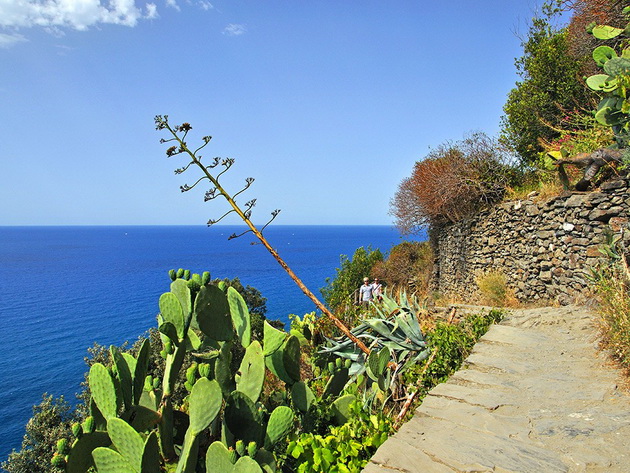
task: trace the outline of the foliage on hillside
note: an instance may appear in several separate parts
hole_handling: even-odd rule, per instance
[[[57,440],[70,436],[72,423],[78,420],[77,416],[63,397],[57,398],[44,393],[42,402],[33,407],[33,415],[26,425],[26,431],[20,450],[12,452],[6,461],[2,463],[2,468],[10,473],[46,473],[56,471],[60,471],[51,465],[50,460],[56,451]]]
[[[523,162],[536,165],[545,149],[544,144],[553,142],[561,137],[563,130],[576,128],[578,124],[569,122],[577,114],[584,114],[594,107],[595,103],[592,96],[585,87],[581,77],[581,73],[588,59],[584,57],[576,58],[569,54],[568,30],[554,28],[546,18],[534,18],[526,39],[523,43],[523,56],[517,59],[515,65],[521,80],[509,94],[504,109],[505,114],[502,120],[502,142],[517,153]]]
[[[387,285],[388,293],[394,293],[399,290],[423,294],[427,292],[430,278],[432,273],[434,256],[429,242],[404,241],[391,248],[387,257],[384,261],[377,263],[372,270],[372,275]]]
[[[384,256],[379,249],[372,249],[369,245],[367,248],[361,247],[357,249],[351,259],[346,255],[340,255],[340,267],[336,269],[336,274],[334,278],[327,278],[326,285],[321,291],[325,301],[332,310],[336,312],[343,311],[350,308],[354,305],[354,301],[353,297],[355,292],[362,284],[364,277],[370,278],[372,274],[372,270],[376,264],[384,260]]]

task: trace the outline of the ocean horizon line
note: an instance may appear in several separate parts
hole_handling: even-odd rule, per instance
[[[204,224],[17,224],[13,225],[0,225],[0,228],[11,228],[15,227],[20,228],[43,227],[49,228],[52,227],[202,227],[211,228]],[[283,227],[389,227],[396,228],[395,224],[275,224],[266,228]],[[244,224],[216,224],[211,227],[223,228],[230,227],[248,227]]]

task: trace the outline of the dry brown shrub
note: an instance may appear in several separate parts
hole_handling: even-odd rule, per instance
[[[482,133],[475,133],[461,141],[445,143],[432,150],[425,159],[416,162],[411,176],[403,180],[390,204],[390,213],[394,216],[396,224],[403,233],[412,233],[425,224],[440,225],[450,222],[456,222],[472,214],[481,207],[500,200],[515,177],[515,171],[509,164],[509,156],[497,141]]]

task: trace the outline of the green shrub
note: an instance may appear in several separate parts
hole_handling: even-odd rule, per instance
[[[33,415],[26,425],[26,431],[19,451],[13,451],[2,465],[3,469],[10,473],[40,473],[59,472],[63,470],[51,466],[50,460],[57,449],[58,439],[64,438],[68,439],[72,437],[71,426],[77,419],[69,404],[63,397],[55,398],[51,395],[44,394],[41,403],[33,407]]]

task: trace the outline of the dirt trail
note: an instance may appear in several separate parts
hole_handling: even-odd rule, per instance
[[[620,372],[611,367],[604,354],[597,351],[597,342],[592,313],[581,307],[517,309],[499,325],[493,326],[479,342],[461,370],[447,382],[434,388],[409,422],[383,444],[363,471],[367,473],[408,472],[436,473],[445,472],[523,472],[542,473],[565,472],[630,472],[630,397],[616,386],[622,382]]]

